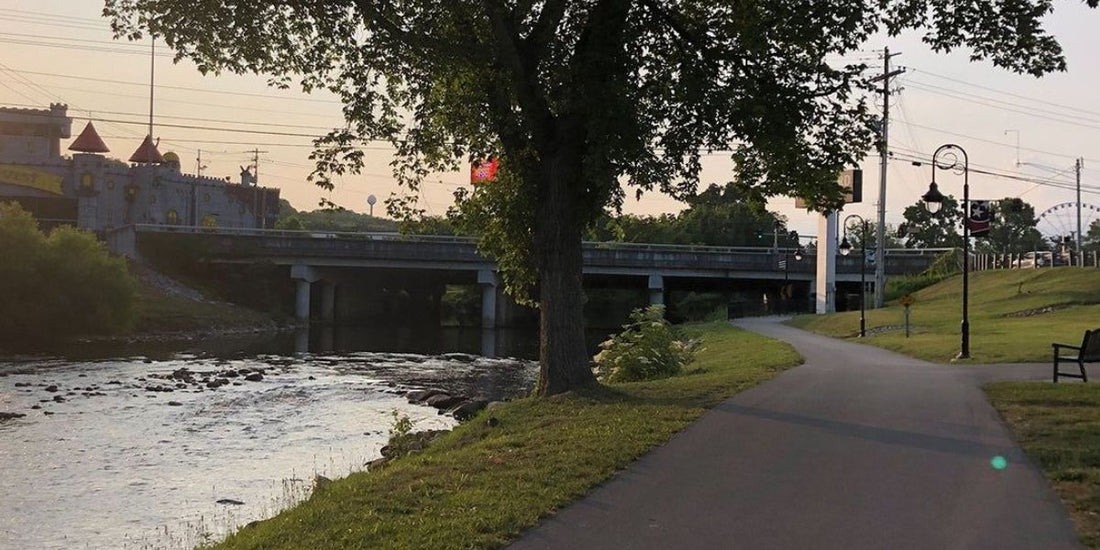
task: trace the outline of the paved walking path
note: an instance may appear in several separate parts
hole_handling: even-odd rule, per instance
[[[806,359],[805,364],[730,399],[585,498],[546,521],[512,545],[513,549],[847,549],[1055,549],[1080,547],[1065,510],[1040,473],[1024,457],[980,389],[981,382],[1004,377],[1045,378],[1048,369],[1038,365],[989,367],[935,365],[880,349],[818,336],[767,319],[742,321],[741,326],[791,343]],[[995,455],[1008,459],[1007,469],[997,470],[990,465]]]

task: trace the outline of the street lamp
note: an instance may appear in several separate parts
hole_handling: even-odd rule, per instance
[[[789,289],[789,261],[791,254],[789,249],[784,249],[784,259],[782,263],[782,267],[784,272],[784,289],[783,294],[786,294]],[[802,246],[798,245],[793,254],[794,261],[802,262],[805,252]],[[783,305],[785,311],[787,307],[787,298],[783,298]]]
[[[861,278],[860,295],[860,338],[866,337],[865,316],[866,262],[867,222],[860,216],[856,214],[851,214],[844,219],[844,236],[839,248],[841,255],[846,256],[850,254],[852,247],[847,238],[848,226],[848,221],[854,218],[859,220],[861,225],[860,269]]]
[[[932,157],[932,181],[926,194],[921,197],[928,211],[933,214],[940,210],[944,201],[944,196],[938,190],[935,180],[936,168],[951,170],[959,166],[958,154],[962,155],[962,165],[964,177],[962,212],[963,212],[963,280],[961,338],[961,349],[956,359],[970,359],[969,338],[968,303],[969,255],[969,242],[970,234],[968,222],[969,212],[968,155],[962,147],[954,144],[945,144],[937,148]],[[937,162],[942,153],[945,158],[950,159],[950,164],[941,165]]]

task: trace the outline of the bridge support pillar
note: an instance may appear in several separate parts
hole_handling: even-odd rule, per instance
[[[299,321],[308,322],[310,318],[311,301],[311,291],[312,283],[304,280],[297,280],[296,306],[295,311],[296,317]]]
[[[479,270],[477,281],[482,290],[482,300],[481,323],[482,329],[496,329],[497,293],[498,281],[496,273],[490,270]]]
[[[650,275],[648,279],[649,305],[664,305],[665,301],[663,276],[659,275]]]
[[[296,306],[295,311],[296,317],[299,321],[306,322],[310,321],[311,305],[311,295],[312,283],[319,281],[321,278],[316,269],[302,264],[296,264],[291,267],[291,278],[297,282]]]
[[[321,303],[321,317],[324,322],[329,323],[335,322],[335,306],[336,302],[335,298],[337,285],[335,282],[325,281],[321,285],[322,290]]]

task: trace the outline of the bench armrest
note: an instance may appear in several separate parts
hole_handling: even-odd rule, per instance
[[[1081,347],[1077,346],[1055,343],[1051,343],[1052,347],[1056,350],[1060,348],[1064,348],[1074,350],[1081,351]]]

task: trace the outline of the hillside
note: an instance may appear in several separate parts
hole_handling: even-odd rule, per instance
[[[970,281],[971,360],[980,363],[1018,362],[1044,362],[1050,360],[1052,342],[1079,344],[1084,330],[1100,328],[1100,270],[1093,268],[1067,268],[973,272]],[[867,343],[932,361],[947,362],[958,352],[960,342],[961,302],[962,277],[957,276],[915,293],[915,302],[911,309],[912,336],[905,338],[903,308],[895,302],[880,310],[867,310]],[[839,338],[858,339],[859,311],[825,315],[807,315],[794,318],[788,324],[821,334]]]

